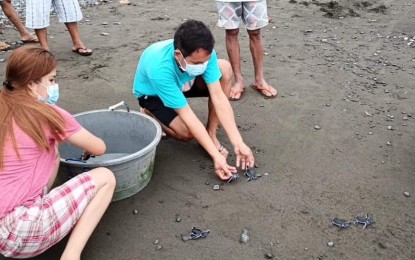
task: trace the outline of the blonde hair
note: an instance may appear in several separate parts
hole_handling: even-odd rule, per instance
[[[47,129],[58,141],[62,141],[61,137],[64,133],[64,121],[62,117],[56,110],[46,103],[40,102],[33,95],[28,83],[38,81],[57,67],[57,62],[52,53],[42,48],[33,46],[25,46],[17,49],[12,53],[9,59],[6,71],[6,79],[3,84],[3,88],[0,93],[0,145],[0,169],[4,168],[4,149],[7,136],[11,138],[16,154],[20,157],[13,128],[14,124],[18,126],[42,149],[49,151],[51,148],[45,133]]]

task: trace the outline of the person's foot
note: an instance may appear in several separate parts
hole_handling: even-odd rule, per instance
[[[239,100],[244,92],[244,89],[243,84],[237,83],[235,83],[231,88],[229,96],[229,100],[234,101]]]
[[[21,39],[21,40],[24,44],[29,43],[39,43],[39,40],[37,36],[29,33],[27,34],[22,36]]]
[[[5,42],[1,41],[0,42],[0,51],[5,51],[9,50],[11,46]]]
[[[92,49],[90,49],[84,46],[74,46],[72,49],[73,52],[77,53],[82,56],[88,56],[92,55]]]
[[[277,97],[278,93],[278,91],[266,82],[264,80],[261,85],[261,82],[260,84],[256,83],[251,85],[251,87],[255,90],[256,90],[266,98],[273,98]]]

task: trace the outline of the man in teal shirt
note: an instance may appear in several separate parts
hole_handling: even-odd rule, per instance
[[[227,181],[236,171],[236,167],[254,167],[254,159],[251,149],[244,143],[236,125],[233,111],[227,98],[231,87],[232,71],[230,63],[225,60],[218,60],[216,53],[213,49],[214,45],[214,38],[211,32],[204,23],[194,20],[188,20],[179,27],[174,35],[174,39],[158,42],[145,49],[140,58],[134,80],[133,91],[145,113],[155,117],[160,123],[165,133],[178,140],[187,141],[194,139],[210,154],[214,163],[215,171],[219,178]],[[209,97],[209,114],[206,129],[189,106],[186,98],[192,97]],[[216,135],[218,125],[222,125],[234,148],[237,158],[235,167],[228,165],[226,161],[227,151],[220,143]]]

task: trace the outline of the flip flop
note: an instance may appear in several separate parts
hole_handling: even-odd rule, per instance
[[[257,91],[266,98],[274,98],[278,96],[278,91],[275,89],[275,94],[273,94],[272,89],[274,89],[272,86],[268,85],[268,87],[260,87],[253,84],[251,84],[250,87]]]
[[[73,52],[77,53],[82,56],[88,56],[92,55],[92,49],[91,52],[81,52],[80,50],[86,51],[89,49],[85,47],[78,47],[80,48],[72,49]]]
[[[228,99],[231,101],[236,101],[242,98],[243,93],[244,95],[244,89],[246,88],[242,88],[242,90],[237,90],[239,91],[234,92],[234,94],[239,94],[239,98],[233,98],[229,97]]]
[[[24,40],[20,40],[24,43],[22,44],[33,43],[39,43],[39,38],[38,40],[37,36],[33,35],[32,36],[30,39]]]

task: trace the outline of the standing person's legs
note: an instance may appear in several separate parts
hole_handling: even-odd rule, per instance
[[[228,55],[233,71],[235,81],[232,87],[228,96],[230,100],[239,100],[244,90],[244,82],[242,73],[241,68],[241,62],[240,47],[238,38],[239,32],[239,28],[242,22],[242,6],[241,2],[216,2],[219,16],[218,26],[225,28],[226,32],[226,46]]]
[[[73,44],[73,48],[72,50],[83,56],[88,56],[92,55],[92,49],[87,48],[81,40],[79,33],[78,24],[77,22],[73,22],[69,23],[65,23],[66,27],[67,27],[69,32],[72,39]]]
[[[79,33],[78,22],[83,18],[81,10],[79,4],[78,0],[62,0],[58,1],[54,1],[54,4],[58,18],[59,22],[65,23],[71,37],[73,44],[72,50],[77,53],[83,56],[89,56],[92,54],[92,50],[87,48],[82,41]]]
[[[26,27],[34,29],[37,37],[39,40],[41,47],[49,50],[49,47],[47,37],[47,28],[50,24],[50,20],[51,0],[26,0]]]
[[[266,0],[262,0],[257,2],[243,2],[243,17],[249,36],[250,51],[253,59],[255,76],[255,81],[252,87],[257,90],[266,97],[277,97],[277,90],[272,87],[266,82],[264,78],[263,65],[263,59],[264,53],[263,42],[260,29],[268,24],[267,7]]]
[[[18,14],[11,4],[11,0],[4,0],[0,2],[0,4],[4,13],[7,17],[9,19],[19,32],[22,41],[25,42],[38,42],[38,41],[37,37],[31,34],[22,23]]]

